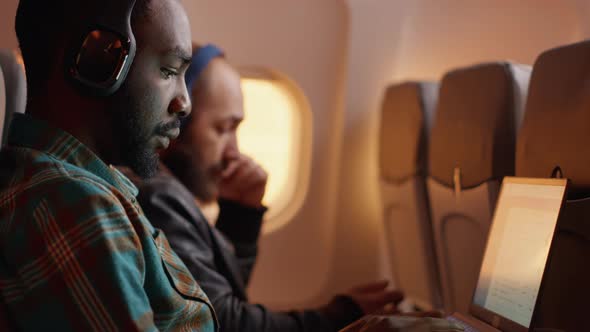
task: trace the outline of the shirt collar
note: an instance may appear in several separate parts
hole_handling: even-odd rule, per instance
[[[131,181],[114,167],[108,166],[89,149],[74,137],[61,129],[56,128],[41,120],[25,114],[15,114],[12,120],[8,137],[8,145],[24,147],[40,151],[47,154],[60,161],[74,165],[87,171],[99,177],[131,197],[136,197],[138,193],[137,187],[133,185]]]

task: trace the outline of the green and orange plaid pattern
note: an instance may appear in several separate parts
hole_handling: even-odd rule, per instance
[[[74,137],[41,121],[26,115],[16,115],[12,123],[8,143],[0,153],[0,294],[6,316],[13,327],[28,331],[151,331],[162,330],[195,331],[216,331],[218,323],[212,307],[207,297],[191,276],[184,264],[171,249],[163,233],[151,226],[136,201],[137,189],[128,179],[114,168],[108,166]]]

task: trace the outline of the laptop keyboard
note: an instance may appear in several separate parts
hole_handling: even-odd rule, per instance
[[[459,325],[463,327],[465,332],[480,332],[477,329],[469,325],[465,322],[455,317],[451,316],[450,316],[446,318],[447,320],[458,324]]]

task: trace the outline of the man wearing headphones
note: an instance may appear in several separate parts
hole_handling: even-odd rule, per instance
[[[178,135],[180,119],[189,114],[191,108],[183,76],[191,60],[191,36],[188,18],[179,0],[95,1],[65,0],[20,0],[16,16],[16,31],[26,68],[28,99],[26,114],[14,116],[7,142],[0,155],[0,295],[6,321],[0,323],[16,330],[87,331],[131,331],[180,330],[217,331],[218,325],[214,311],[207,297],[169,246],[164,234],[150,224],[136,202],[137,189],[110,164],[125,164],[144,177],[154,173],[158,162],[157,151],[166,148],[170,140]]]

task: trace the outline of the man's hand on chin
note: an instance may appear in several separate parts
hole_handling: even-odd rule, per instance
[[[265,170],[252,159],[245,155],[241,154],[231,161],[222,174],[222,178],[219,189],[219,197],[223,199],[230,200],[248,207],[257,208],[262,207],[262,199],[265,193],[268,176]]]

